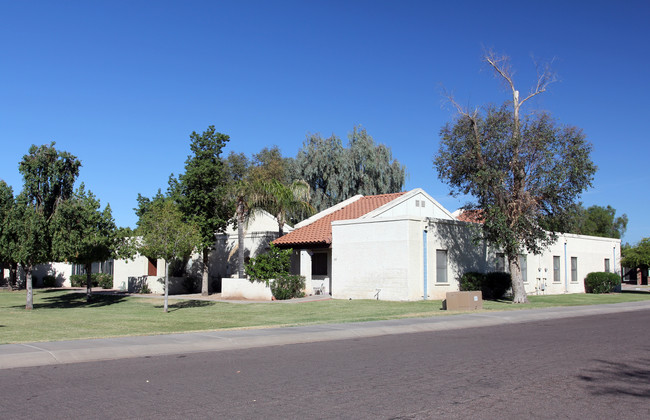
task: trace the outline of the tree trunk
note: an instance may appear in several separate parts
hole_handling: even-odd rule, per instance
[[[208,262],[210,248],[204,248],[203,251],[202,277],[202,287],[201,292],[202,296],[209,296],[209,283],[208,270],[209,260]]]
[[[528,301],[523,281],[523,277],[521,272],[521,268],[519,262],[519,255],[515,254],[516,255],[508,255],[509,265],[510,272],[512,281],[513,303],[528,303]]]
[[[284,222],[284,218],[283,218],[281,213],[279,213],[276,217],[278,223],[279,231],[278,229],[279,235],[279,237],[282,237],[284,234],[283,228]]]
[[[167,259],[165,262],[165,274],[164,295],[164,312],[167,313],[168,311],[168,297],[169,277],[169,264]]]
[[[88,263],[84,265],[86,273],[86,289],[87,287],[86,294],[86,301],[90,303],[92,292],[92,263]]]
[[[26,283],[26,291],[27,289],[26,298],[26,310],[33,310],[33,299],[32,276],[32,266],[31,265],[27,266],[22,266],[25,273]]]

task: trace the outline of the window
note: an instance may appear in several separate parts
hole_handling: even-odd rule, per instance
[[[323,252],[319,253],[314,253],[311,260],[312,262],[312,275],[318,275],[327,276],[328,272],[327,267],[328,254]]]
[[[519,261],[522,277],[524,283],[528,283],[527,276],[527,256],[523,254],[519,256]]]
[[[80,264],[73,263],[72,268],[72,274],[75,275],[79,275],[86,274],[84,265]]]
[[[436,250],[436,283],[447,283],[447,250]]]
[[[113,274],[113,259],[108,261],[100,262],[95,262],[91,264],[91,273],[102,273]],[[72,275],[81,275],[86,273],[85,265],[73,263],[72,266]]]
[[[148,275],[151,276],[156,276],[157,274],[157,259],[149,258],[148,259]]]
[[[561,281],[560,274],[560,256],[553,256],[553,282],[559,283]]]
[[[496,256],[496,270],[494,271],[501,272],[505,272],[505,254],[501,253],[497,253]]]
[[[610,272],[610,262],[609,258],[605,258],[604,261],[604,268],[605,272]]]
[[[577,266],[577,257],[571,257],[571,280],[572,282],[576,282],[578,281]]]

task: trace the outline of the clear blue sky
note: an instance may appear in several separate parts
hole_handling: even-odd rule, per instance
[[[448,196],[448,188],[438,180],[432,165],[440,128],[454,116],[452,110],[443,106],[441,86],[453,91],[459,102],[473,106],[507,100],[508,94],[480,62],[484,46],[512,56],[519,90],[528,91],[536,73],[530,56],[552,60],[561,80],[526,108],[549,110],[560,122],[581,127],[594,147],[592,158],[599,168],[593,187],[580,198],[586,204],[611,205],[631,219],[624,240],[633,243],[650,234],[648,186],[650,174],[648,169],[650,102],[650,3],[646,1],[547,1],[543,2],[427,1],[60,1],[0,0],[0,176],[18,192],[23,184],[17,166],[31,144],[56,143],[82,160],[80,180],[105,203],[110,203],[118,226],[134,226],[137,193],[149,196],[166,187],[169,174],[182,172],[189,149],[189,133],[213,126],[232,137],[226,149],[251,155],[266,146],[278,145],[285,156],[295,156],[308,133],[335,134],[344,139],[355,124],[363,125],[376,140],[391,147],[394,156],[408,168],[407,189],[422,187],[451,211],[465,203]]]

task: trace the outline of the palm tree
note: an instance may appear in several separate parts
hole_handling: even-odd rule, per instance
[[[262,205],[260,206],[274,215],[277,221],[279,229],[279,237],[284,235],[283,227],[288,220],[288,214],[304,212],[312,214],[314,209],[309,202],[310,198],[310,186],[303,180],[295,181],[291,185],[286,185],[277,180],[274,180],[261,183],[262,196],[255,200]]]
[[[231,185],[230,194],[235,206],[235,219],[238,231],[238,244],[237,248],[238,260],[237,264],[238,268],[238,277],[242,279],[245,275],[244,265],[245,249],[244,241],[245,237],[244,227],[253,215],[255,210],[261,207],[262,188],[260,184],[251,182],[245,179],[242,179],[235,182]]]

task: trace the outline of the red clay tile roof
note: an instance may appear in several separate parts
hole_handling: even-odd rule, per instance
[[[332,231],[331,222],[341,220],[349,220],[358,218],[390,202],[406,193],[405,192],[386,194],[362,197],[346,206],[311,223],[295,230],[271,242],[276,245],[283,246],[309,245],[312,246],[329,246],[332,241]]]
[[[456,218],[460,221],[483,224],[483,209],[476,209],[474,210],[465,210]]]

